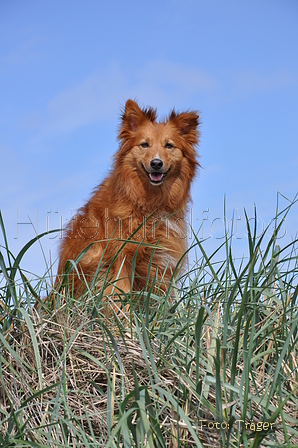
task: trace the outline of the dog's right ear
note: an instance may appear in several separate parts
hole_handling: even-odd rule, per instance
[[[141,110],[136,102],[130,99],[129,98],[126,103],[123,115],[122,116],[122,124],[128,126],[129,130],[133,132],[144,122],[146,118],[145,117],[142,110]]]
[[[121,119],[118,135],[118,139],[123,150],[125,146],[125,142],[129,141],[136,135],[135,133],[141,125],[147,121],[154,122],[156,121],[156,110],[150,107],[145,108],[141,109],[135,101],[129,99],[126,103]]]
[[[135,132],[138,128],[141,125],[147,120],[152,122],[156,122],[156,110],[150,107],[145,108],[141,109],[135,101],[128,99],[125,105],[124,111],[121,117],[121,122],[120,127],[119,134],[118,138],[121,140],[127,138],[127,132]]]

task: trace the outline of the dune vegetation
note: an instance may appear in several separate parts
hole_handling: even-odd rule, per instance
[[[156,282],[147,286],[146,291],[121,292],[115,288],[110,298],[105,298],[104,289],[110,282],[109,271],[90,286],[85,294],[74,300],[70,292],[71,273],[77,267],[70,262],[62,287],[52,292],[53,279],[48,268],[43,277],[33,282],[22,268],[22,258],[40,236],[33,239],[15,256],[10,252],[2,216],[0,221],[4,242],[0,256],[1,281],[0,286],[0,447],[7,447],[221,447],[298,447],[298,274],[296,241],[291,241],[282,248],[277,237],[285,216],[292,211],[290,205],[272,219],[273,233],[267,229],[257,236],[256,220],[247,220],[247,254],[239,261],[233,255],[233,237],[231,228],[222,244],[214,253],[207,254],[204,243],[195,236],[187,254],[196,254],[196,260],[183,271],[177,267],[166,293],[159,289],[162,273],[156,273]]]

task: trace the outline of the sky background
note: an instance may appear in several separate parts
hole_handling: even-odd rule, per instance
[[[243,208],[251,219],[256,204],[260,230],[274,218],[278,192],[292,201],[297,192],[298,150],[298,0],[161,0],[60,1],[0,0],[0,205],[11,249],[14,255],[36,234],[65,225],[77,208],[84,204],[93,188],[107,175],[117,144],[116,138],[120,109],[128,98],[138,99],[140,106],[155,106],[161,119],[174,107],[180,111],[187,109],[199,110],[201,119],[200,163],[202,167],[192,189],[191,221],[201,240],[206,238],[205,247],[210,251],[219,244],[224,233],[223,212],[225,197],[228,223],[234,214],[237,225],[234,229],[233,243],[237,252],[245,251],[247,246]],[[45,264],[40,246],[36,243],[23,259],[22,268],[40,275],[45,272]],[[41,239],[45,259],[55,261],[60,236],[51,234]],[[294,237],[298,229],[296,204],[284,223],[283,242]],[[280,209],[289,202],[279,195]]]

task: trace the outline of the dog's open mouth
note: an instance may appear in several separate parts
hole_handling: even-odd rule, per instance
[[[144,170],[148,177],[152,185],[158,185],[162,184],[170,169],[164,173],[163,173],[156,171],[148,172],[142,164]]]

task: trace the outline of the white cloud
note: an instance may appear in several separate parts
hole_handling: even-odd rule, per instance
[[[274,72],[268,73],[261,73],[255,70],[249,70],[247,71],[234,73],[232,76],[233,88],[236,92],[241,93],[249,94],[262,92],[270,90],[275,90],[289,86],[298,85],[298,77],[295,73],[285,70],[278,70]]]
[[[10,73],[11,70],[17,68],[22,68],[30,63],[38,61],[42,61],[44,58],[44,53],[41,47],[44,42],[42,38],[38,36],[36,37],[30,37],[27,30],[22,30],[24,31],[19,31],[18,38],[21,43],[14,46],[9,50],[6,53],[2,52],[2,56],[0,60],[0,73]],[[10,45],[7,46],[10,48]]]
[[[120,68],[117,64],[113,64],[104,71],[90,75],[80,83],[73,87],[59,93],[48,102],[47,109],[42,118],[34,114],[30,117],[23,117],[22,126],[31,125],[39,119],[39,128],[42,135],[53,135],[70,132],[78,128],[106,119],[113,119],[119,112],[119,107],[129,98],[137,98],[142,104],[157,107],[159,112],[168,113],[173,106],[179,108],[197,107],[198,94],[201,102],[204,97],[211,104],[229,102],[248,94],[277,89],[289,85],[297,84],[298,77],[293,73],[286,71],[277,71],[273,73],[265,74],[255,71],[250,71],[223,73],[215,75],[193,67],[162,60],[149,61],[149,62],[137,70],[133,67]]]
[[[91,124],[102,119],[114,118],[120,107],[129,98],[138,98],[142,103],[159,107],[160,105],[169,109],[181,101],[188,101],[199,92],[211,91],[217,88],[217,84],[214,78],[197,69],[165,61],[151,61],[138,70],[130,69],[121,69],[115,64],[111,66],[104,72],[93,74],[77,85],[58,94],[49,101],[44,117],[39,124],[42,134],[55,134],[70,132],[79,127]],[[22,126],[31,125],[37,117],[33,115],[34,120],[30,117],[23,117]]]
[[[93,123],[104,118],[110,117],[116,106],[119,107],[119,98],[124,87],[124,78],[117,66],[114,66],[105,72],[89,76],[81,83],[74,87],[58,94],[54,98],[49,101],[47,115],[44,123],[43,128],[46,133],[52,133],[69,132],[79,127]]]
[[[140,70],[140,77],[143,81],[155,84],[158,88],[162,88],[166,90],[170,87],[177,89],[179,93],[190,94],[194,94],[199,92],[212,91],[217,88],[218,83],[214,77],[201,70],[193,67],[183,66],[184,65],[162,60],[157,60],[148,62],[145,67]]]

